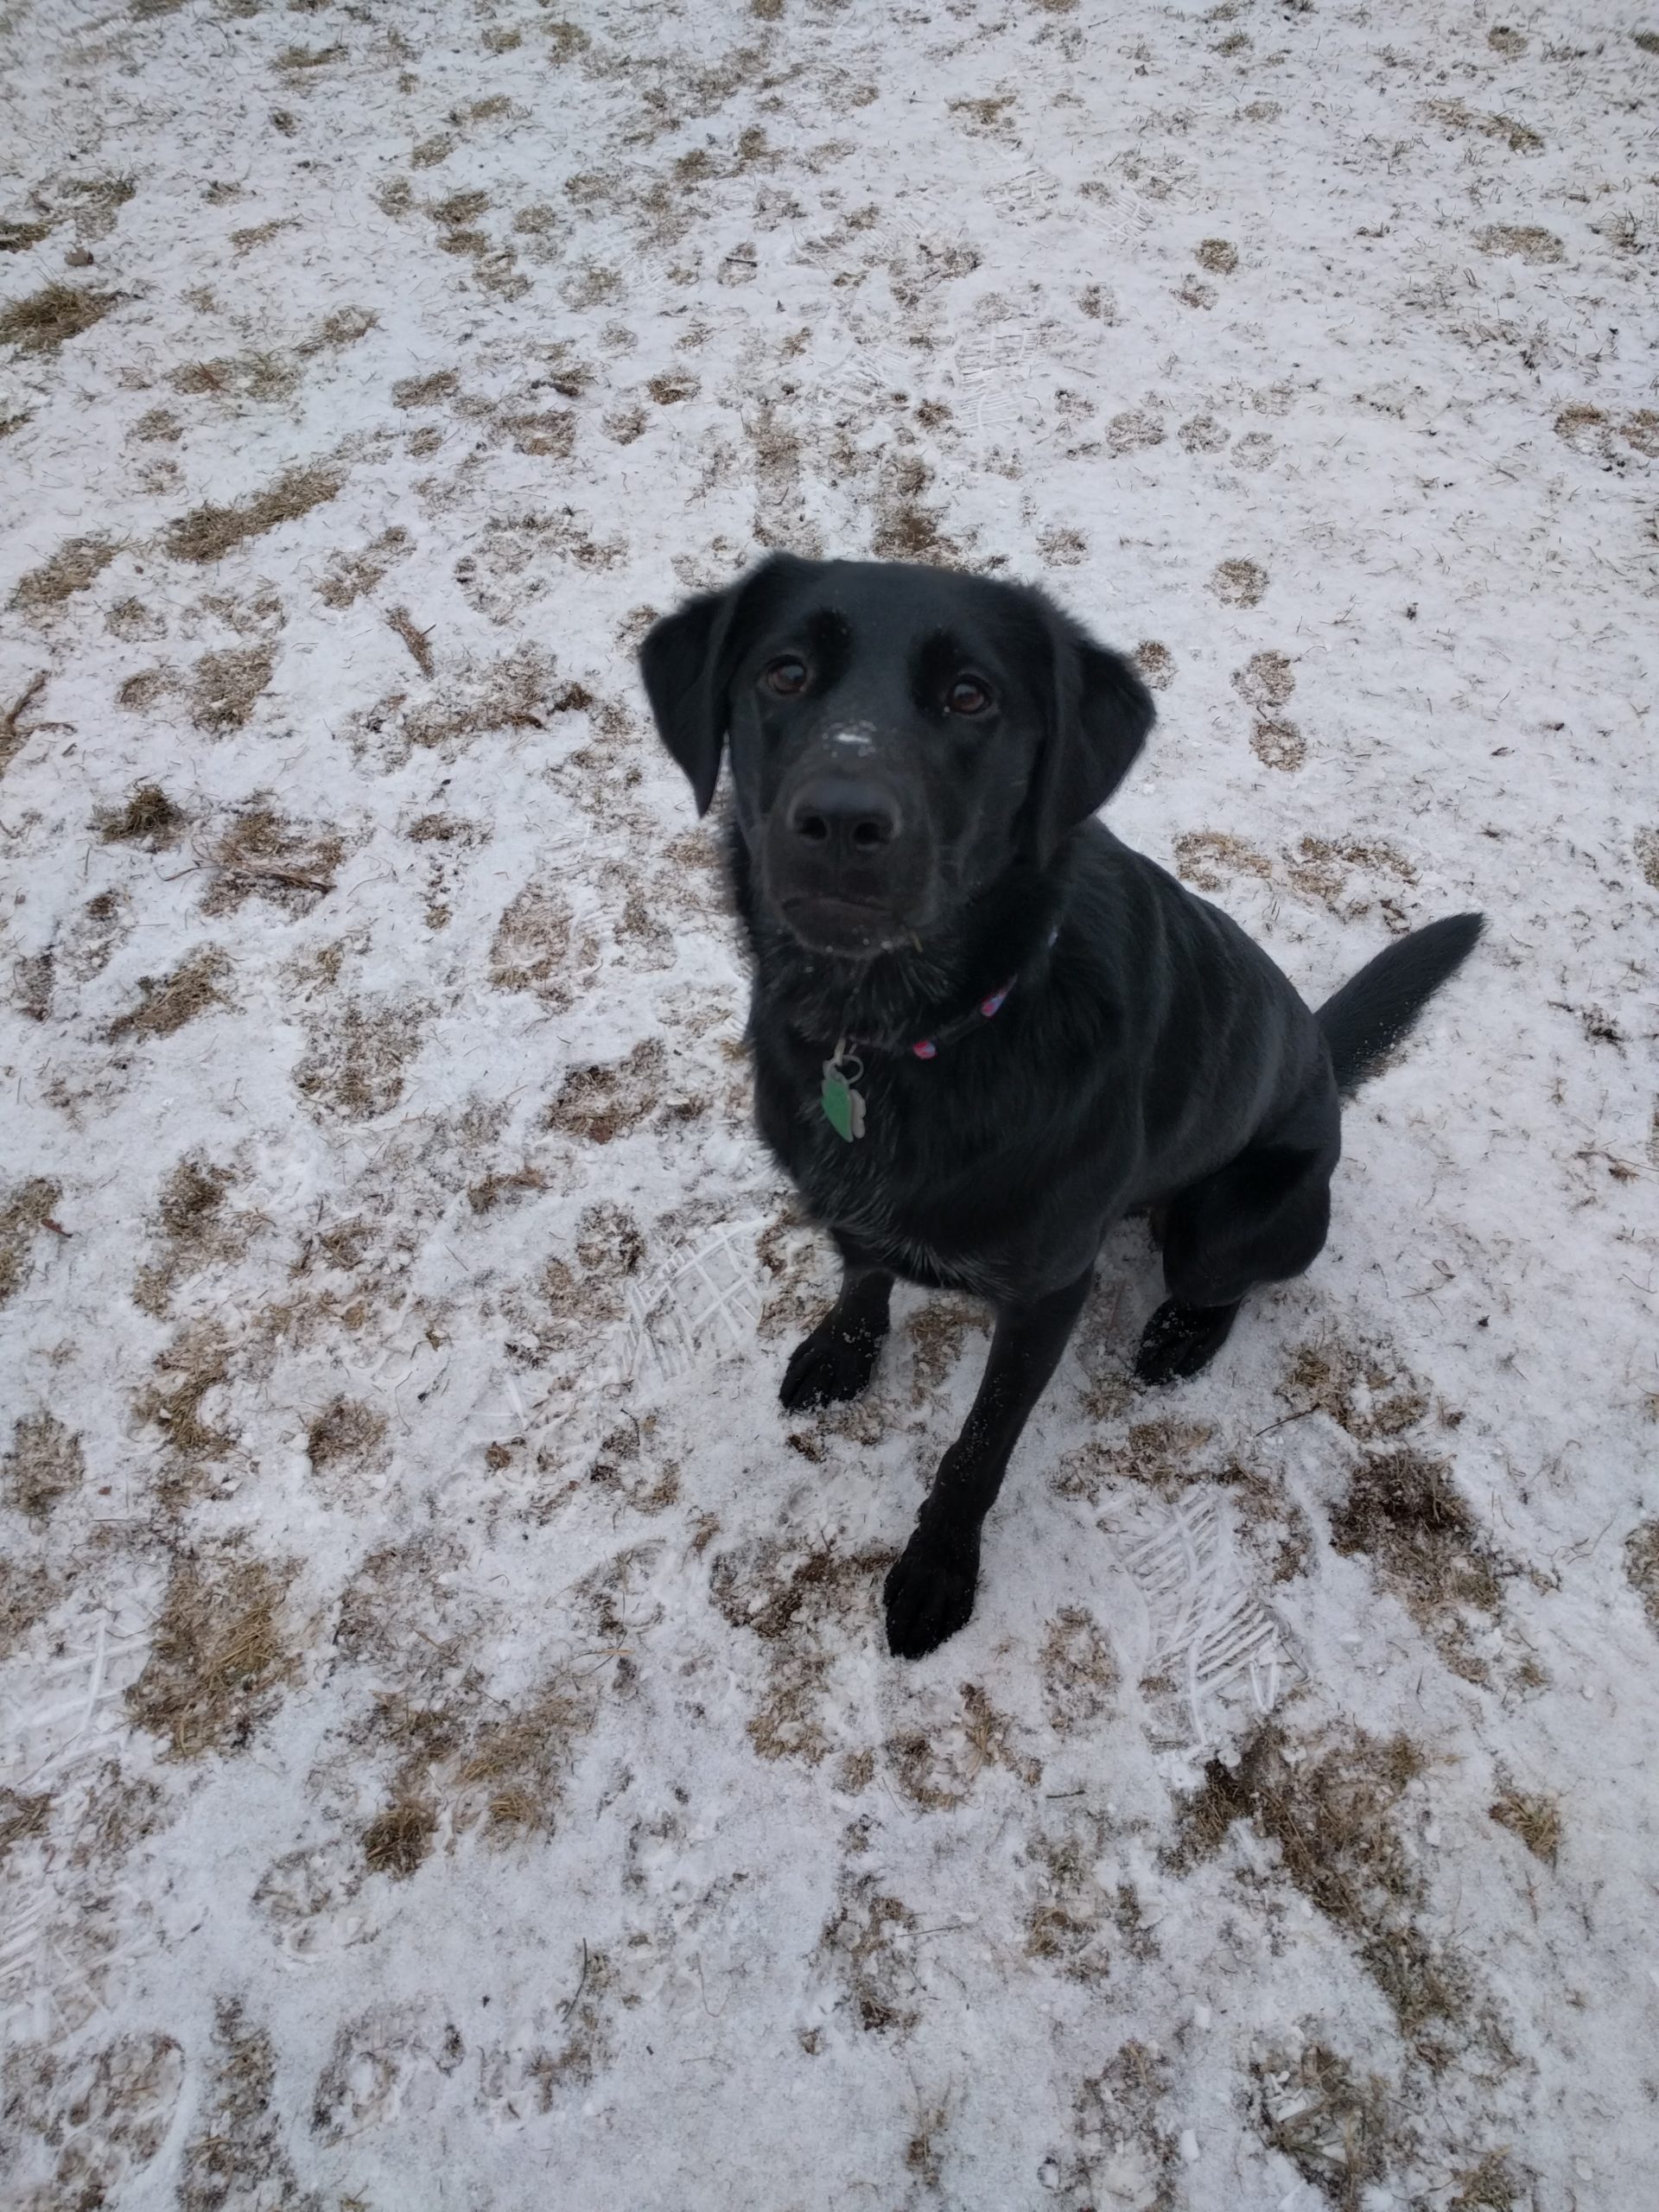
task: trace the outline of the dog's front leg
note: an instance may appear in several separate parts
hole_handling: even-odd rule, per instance
[[[945,1454],[906,1548],[887,1574],[884,1592],[889,1648],[895,1656],[918,1658],[964,1626],[971,1614],[978,1572],[981,1527],[998,1493],[1011,1454],[1028,1417],[1059,1361],[1091,1284],[1092,1267],[1065,1287],[1033,1302],[1000,1306],[986,1370],[962,1434]]]
[[[855,1263],[843,1255],[843,1281],[835,1305],[819,1325],[797,1346],[789,1361],[779,1394],[783,1406],[792,1412],[858,1396],[868,1382],[889,1325],[889,1300],[893,1278],[890,1272]]]

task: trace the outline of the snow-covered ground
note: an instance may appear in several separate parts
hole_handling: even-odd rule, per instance
[[[0,2190],[8,2206],[526,2212],[715,2207],[1311,2212],[1317,2207],[1648,2208],[1659,2123],[1659,1546],[1653,601],[1658,518],[1659,16],[1634,7],[971,0],[918,6],[14,0],[0,17]],[[918,1667],[884,1652],[880,1580],[975,1386],[983,1317],[911,1294],[868,1402],[821,1421],[783,1419],[775,1381],[832,1274],[747,1129],[740,971],[708,836],[646,724],[632,651],[650,614],[775,546],[943,558],[1049,584],[1157,683],[1163,721],[1113,820],[1244,921],[1315,996],[1410,923],[1478,904],[1489,940],[1350,1123],[1332,1246],[1184,1390],[1138,1397],[1126,1364],[1158,1285],[1141,1231],[1114,1239],[1084,1329],[1014,1461],[970,1629]]]

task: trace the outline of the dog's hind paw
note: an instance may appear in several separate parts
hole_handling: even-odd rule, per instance
[[[1199,1307],[1170,1299],[1159,1306],[1146,1325],[1137,1354],[1135,1371],[1137,1381],[1146,1384],[1160,1384],[1192,1377],[1206,1366],[1228,1337],[1239,1308],[1238,1304]]]
[[[918,1529],[887,1574],[883,1590],[888,1649],[894,1656],[919,1659],[965,1626],[972,1614],[976,1587],[980,1550],[978,1535],[943,1540]]]
[[[833,1313],[796,1347],[789,1360],[779,1395],[785,1409],[797,1411],[855,1398],[865,1389],[874,1370],[882,1338],[867,1329],[846,1330],[839,1326]]]

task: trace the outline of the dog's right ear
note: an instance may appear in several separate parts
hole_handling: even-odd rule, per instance
[[[763,588],[786,563],[776,555],[721,592],[699,594],[654,624],[642,641],[639,656],[644,683],[661,740],[691,783],[699,817],[706,814],[715,793],[729,715],[729,683],[747,627]]]

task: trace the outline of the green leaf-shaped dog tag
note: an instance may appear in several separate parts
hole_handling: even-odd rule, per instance
[[[835,1060],[823,1063],[821,1102],[824,1116],[839,1137],[849,1142],[864,1135],[864,1099],[851,1085]]]

